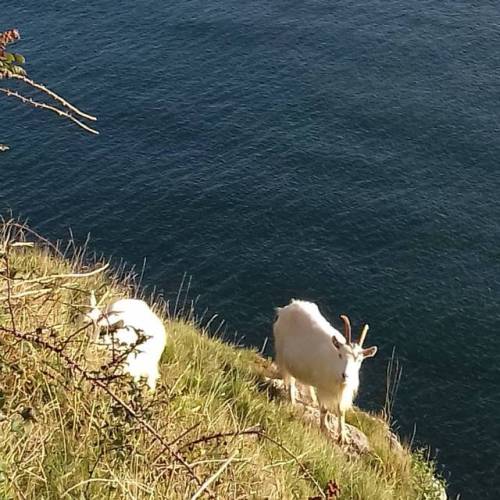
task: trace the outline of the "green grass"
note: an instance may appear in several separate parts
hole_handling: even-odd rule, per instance
[[[170,317],[162,308],[169,341],[161,362],[161,379],[154,397],[132,386],[126,376],[105,382],[105,387],[156,430],[156,437],[105,390],[83,377],[68,359],[89,375],[96,375],[106,356],[93,345],[91,328],[75,333],[83,326],[81,315],[92,288],[107,299],[130,294],[134,280],[102,273],[89,277],[42,278],[49,275],[84,271],[82,252],[66,260],[41,242],[34,247],[13,247],[6,244],[24,237],[5,222],[0,250],[0,498],[117,498],[165,499],[189,498],[201,488],[186,469],[159,441],[158,436],[186,461],[200,483],[220,472],[208,489],[217,498],[308,498],[318,496],[331,480],[340,486],[341,498],[374,499],[439,499],[439,486],[433,465],[420,450],[412,452],[408,447],[394,448],[388,438],[388,424],[356,408],[348,416],[348,421],[366,433],[373,451],[354,458],[321,434],[318,429],[301,421],[285,398],[271,397],[264,377],[270,370],[270,360],[263,359],[253,350],[236,347],[208,335],[192,321]],[[227,435],[207,439],[219,433]],[[236,434],[247,428],[247,434]]]

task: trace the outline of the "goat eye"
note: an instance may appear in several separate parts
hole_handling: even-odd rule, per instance
[[[341,359],[342,357],[340,353],[338,353],[339,358]]]

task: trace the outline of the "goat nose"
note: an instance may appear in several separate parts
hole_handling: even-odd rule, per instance
[[[341,374],[343,375],[342,376],[343,380],[346,380],[347,376],[345,372]]]

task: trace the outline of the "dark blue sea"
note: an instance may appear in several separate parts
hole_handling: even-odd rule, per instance
[[[0,210],[29,218],[33,227],[51,238],[69,238],[68,227],[82,243],[90,231],[92,249],[141,268],[146,257],[143,284],[156,287],[173,302],[185,273],[191,277],[189,300],[196,300],[197,312],[224,317],[226,338],[261,347],[270,334],[274,308],[294,297],[314,300],[336,325],[339,312],[349,313],[357,329],[365,321],[370,324],[369,344],[379,345],[379,355],[364,364],[359,405],[376,410],[384,406],[386,367],[394,348],[403,372],[393,411],[397,429],[417,445],[428,444],[450,486],[449,493],[464,499],[500,499],[500,172],[500,3],[488,1],[340,0],[143,0],[137,1],[3,0],[0,31],[17,26],[24,38],[15,48],[26,56],[29,73],[98,118],[99,137],[86,134],[70,122],[0,96],[1,141],[12,147],[0,156]]]

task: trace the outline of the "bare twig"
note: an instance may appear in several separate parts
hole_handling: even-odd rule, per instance
[[[198,444],[207,442],[212,440],[216,440],[228,437],[234,437],[242,435],[259,435],[262,431],[261,426],[257,425],[242,430],[229,432],[222,432],[216,433],[209,435],[204,436],[188,443],[183,444],[178,450],[179,451],[189,448]]]
[[[6,221],[2,218],[2,226],[6,227],[10,226],[19,230],[21,234],[25,232],[34,236],[41,242],[49,246],[55,253],[61,257],[63,256],[62,252],[51,242],[47,239],[42,236],[37,232],[24,224],[11,220]]]
[[[61,279],[65,279],[84,278],[93,276],[98,274],[104,271],[109,268],[110,264],[111,263],[107,263],[102,266],[98,268],[91,271],[80,273],[70,273],[50,275],[43,276],[36,278],[21,281],[18,283],[24,285],[34,283],[44,283],[50,281]]]
[[[12,79],[17,79],[22,81],[27,84],[45,93],[61,104],[82,117],[92,121],[96,121],[96,117],[87,114],[81,111],[73,105],[54,92],[43,85],[36,82],[22,75],[12,74],[8,77]]]
[[[173,455],[175,459],[185,467],[191,477],[201,486],[201,481],[196,475],[189,464],[185,460],[179,452],[170,447],[161,435],[147,422],[141,417],[128,405],[112,391],[102,381],[89,379],[89,380],[96,384],[129,413],[133,417],[134,417],[139,424],[148,431]]]
[[[4,253],[5,270],[7,278],[7,296],[8,308],[11,320],[12,327],[15,332],[16,330],[16,325],[14,312],[11,297],[11,286],[9,276],[10,276],[9,253],[9,248],[6,244],[5,255]]]
[[[10,242],[10,247],[34,247],[34,243],[32,242],[12,242],[11,244]]]
[[[311,473],[300,461],[290,450],[281,443],[276,440],[268,435],[261,431],[257,434],[261,437],[271,442],[277,446],[290,456],[297,464],[303,472],[311,481],[317,488],[323,498],[327,498],[323,490],[320,485],[316,480]]]
[[[208,487],[212,482],[216,480],[229,465],[234,459],[238,453],[237,449],[221,466],[213,475],[204,482],[198,490],[191,498],[191,500],[196,500]]]
[[[32,106],[39,109],[45,109],[53,112],[59,115],[59,116],[67,118],[77,124],[78,126],[91,133],[98,135],[99,133],[97,130],[93,129],[82,122],[69,113],[68,113],[50,105],[36,101],[31,98],[26,97],[17,92],[7,88],[0,88],[0,92],[4,93],[8,96],[14,97],[20,100],[24,103]]]
[[[32,343],[37,344],[57,354],[66,363],[68,367],[80,374],[81,378],[98,387],[105,392],[117,403],[148,432],[155,437],[186,470],[193,480],[201,487],[202,483],[191,467],[179,452],[172,448],[169,444],[157,431],[153,426],[146,421],[131,407],[111,390],[105,382],[107,379],[96,378],[92,376],[83,368],[66,354],[61,347],[56,346],[45,340],[31,333],[18,331],[4,327],[0,325],[0,330],[17,338]]]
[[[201,422],[197,422],[185,430],[179,435],[171,441],[169,443],[171,446],[175,444],[188,434],[200,426]],[[160,456],[158,455],[157,459]],[[155,460],[153,462],[157,460],[155,458]]]
[[[45,288],[43,289],[31,290],[23,292],[16,294],[11,294],[11,290],[8,290],[8,294],[6,296],[0,297],[0,301],[17,299],[22,298],[27,296],[40,294],[43,295],[52,291],[54,290],[51,288]],[[10,287],[10,280],[6,280],[7,282],[7,287]]]
[[[323,490],[320,485],[312,475],[310,472],[290,450],[281,443],[276,440],[265,433],[259,425],[257,425],[240,431],[226,432],[221,432],[210,435],[204,436],[198,439],[188,443],[186,443],[177,450],[181,452],[185,449],[198,444],[227,437],[235,437],[241,435],[253,434],[269,441],[277,446],[290,456],[298,465],[306,477],[308,477],[317,488],[323,497],[325,497]]]

